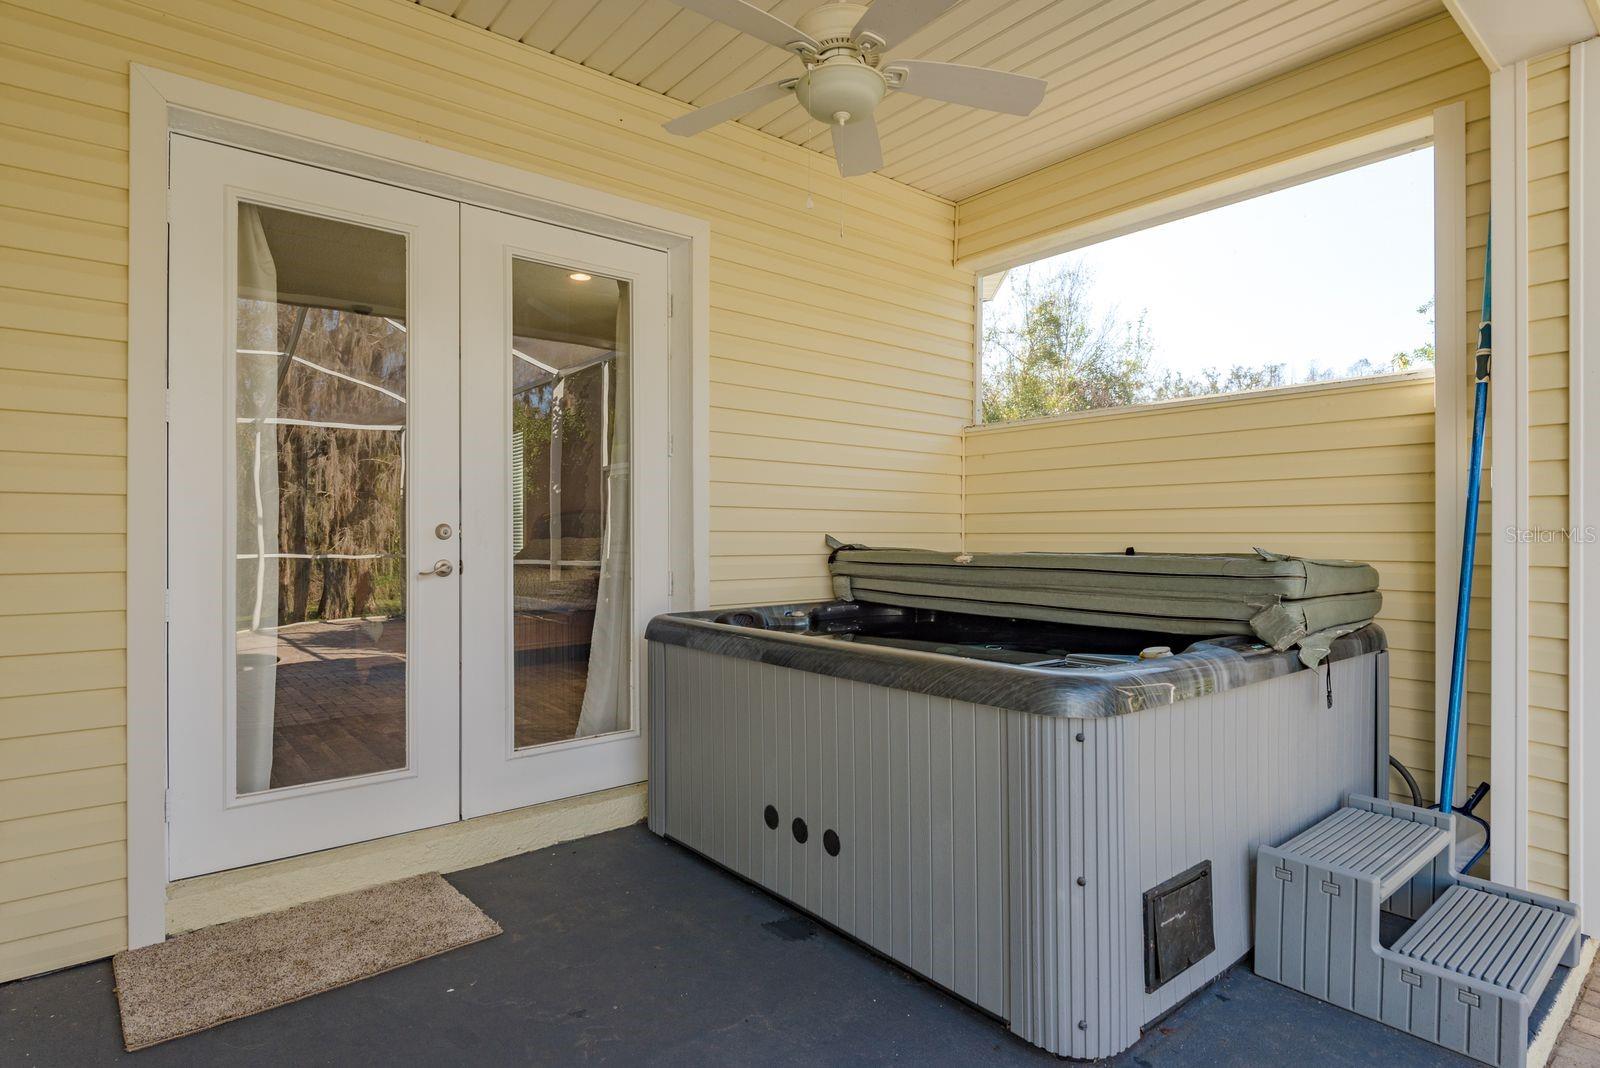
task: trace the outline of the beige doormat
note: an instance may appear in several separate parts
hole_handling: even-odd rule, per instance
[[[116,954],[113,965],[126,1049],[132,1051],[183,1036],[335,988],[500,934],[502,928],[437,874],[427,874],[195,931],[165,942]]]

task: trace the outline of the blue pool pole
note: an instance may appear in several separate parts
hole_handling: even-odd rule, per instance
[[[1439,787],[1439,809],[1447,814],[1453,810],[1453,798],[1460,741],[1464,682],[1481,484],[1481,474],[1491,356],[1491,279],[1489,249],[1486,241],[1484,285],[1475,374],[1475,409],[1469,468],[1462,551],[1443,763]]]

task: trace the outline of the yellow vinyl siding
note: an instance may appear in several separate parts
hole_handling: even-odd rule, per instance
[[[957,255],[964,262],[992,256],[1072,227],[1204,187],[1431,114],[1437,107],[1466,98],[1470,118],[1487,116],[1487,71],[1448,15],[1442,14],[1108,143],[959,202],[957,216]]]
[[[0,0],[0,535],[0,980],[106,955],[125,941],[124,600],[128,64],[140,62],[711,220],[711,602],[721,605],[826,597],[821,534],[942,548],[1267,548],[1373,559],[1383,573],[1393,657],[1394,749],[1431,783],[1433,712],[1432,383],[1412,378],[1229,398],[962,433],[972,406],[972,276],[953,266],[1410,120],[1457,99],[1467,104],[1468,321],[1476,325],[1489,197],[1487,73],[1446,16],[1434,17],[952,205],[876,176],[842,184],[815,155],[732,124],[687,142],[659,132],[679,104],[411,4],[383,0]],[[1564,62],[1539,65],[1530,88],[1530,395],[1535,525],[1565,525],[1565,148]],[[1565,546],[1533,554],[1533,877],[1548,890],[1565,887]],[[1488,509],[1485,504],[1469,683],[1469,781],[1488,777]]]
[[[1008,430],[968,433],[967,523],[969,548],[1020,547],[1038,537],[1081,548],[1147,543],[1153,549],[1241,549],[1254,537],[1284,551],[1369,558],[1384,572],[1387,627],[1395,647],[1391,743],[1430,793],[1434,790],[1433,384],[1414,382],[1201,402],[1142,413],[1109,413]],[[1488,73],[1452,20],[1439,15],[963,200],[957,206],[958,260],[996,260],[1103,219],[1198,190],[1419,118],[1458,100],[1466,106],[1467,337],[1476,340],[1489,204]],[[1488,565],[1491,535],[1486,491],[1479,544],[1467,689],[1467,777],[1475,785],[1489,774]],[[1466,374],[1451,386],[1470,412],[1470,377]],[[1315,434],[1291,421],[1290,413],[1311,413]],[[1297,479],[1306,464],[1326,464],[1306,483]],[[1030,492],[1029,484],[1060,486],[1061,492]],[[1136,460],[1109,460],[1127,446]],[[1349,445],[1330,454],[1331,441]]]
[[[124,660],[123,656],[128,92],[129,63],[154,66],[711,220],[711,577],[713,602],[785,601],[826,595],[822,533],[956,548],[960,537],[961,430],[971,414],[973,279],[952,267],[953,205],[876,176],[850,181],[841,216],[841,182],[815,154],[733,125],[688,141],[663,134],[658,124],[684,110],[672,101],[417,6],[385,0],[165,0],[21,0],[0,9],[0,425],[0,847],[0,980],[104,955],[124,943]]]
[[[1529,885],[1563,897],[1568,891],[1567,831],[1569,764],[1568,754],[1567,621],[1569,544],[1561,534],[1571,525],[1568,507],[1568,139],[1569,61],[1566,52],[1528,64],[1528,265],[1529,513],[1533,529],[1553,533],[1530,546],[1529,606]]]
[[[1246,551],[1252,546],[1302,555],[1361,559],[1379,568],[1384,596],[1383,624],[1391,645],[1391,727],[1395,754],[1414,767],[1431,768],[1433,704],[1433,382],[1426,374],[1094,413],[969,431],[967,442],[967,548],[971,550],[1162,551]]]

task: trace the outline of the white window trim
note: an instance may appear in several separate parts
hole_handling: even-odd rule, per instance
[[[1471,423],[1469,336],[1466,323],[1466,104],[1458,102],[1437,110],[1434,115],[1435,297],[1435,591],[1434,604],[1435,696],[1434,739],[1435,799],[1439,791],[1448,708],[1460,570]],[[1456,794],[1459,798],[1467,778],[1467,760],[1457,761]]]
[[[130,70],[130,162],[127,555],[127,861],[128,941],[130,948],[162,941],[166,934],[167,854],[165,811],[167,774],[166,665],[166,433],[168,142],[172,132],[186,132],[667,251],[674,304],[669,359],[688,359],[688,394],[673,405],[674,437],[687,443],[685,462],[673,465],[674,499],[691,502],[686,514],[673,522],[673,556],[689,573],[675,581],[675,605],[693,609],[709,604],[709,222],[694,217],[134,63]]]
[[[1492,368],[1490,389],[1491,485],[1491,728],[1490,821],[1493,833],[1489,870],[1494,881],[1524,888],[1528,880],[1528,726],[1529,546],[1523,539],[1506,537],[1508,529],[1529,527],[1528,479],[1527,308],[1527,127],[1526,62],[1520,62],[1491,74],[1491,200]]]
[[[1570,52],[1569,150],[1569,378],[1569,519],[1573,530],[1583,532],[1600,527],[1600,463],[1595,462],[1596,434],[1585,429],[1600,420],[1600,252],[1600,204],[1594,203],[1593,184],[1600,179],[1600,38],[1574,46]],[[1600,728],[1585,722],[1600,706],[1600,671],[1586,668],[1592,621],[1600,620],[1600,568],[1592,559],[1599,546],[1576,541],[1569,542],[1569,582],[1568,835],[1570,898],[1578,903],[1587,933],[1595,931],[1600,920],[1600,845],[1592,840],[1600,830],[1600,789],[1586,783],[1587,774],[1600,774]]]

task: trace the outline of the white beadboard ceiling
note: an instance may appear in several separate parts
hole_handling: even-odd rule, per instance
[[[979,65],[1034,75],[1050,82],[1044,103],[1024,119],[892,94],[877,110],[885,158],[882,174],[939,196],[956,201],[1246,86],[1441,11],[1441,0],[964,0],[889,54]],[[416,0],[426,6],[692,105],[702,105],[801,70],[798,59],[664,0]],[[786,100],[745,117],[745,124],[831,155],[829,131]],[[819,4],[817,0],[754,0],[756,5],[790,21]]]

